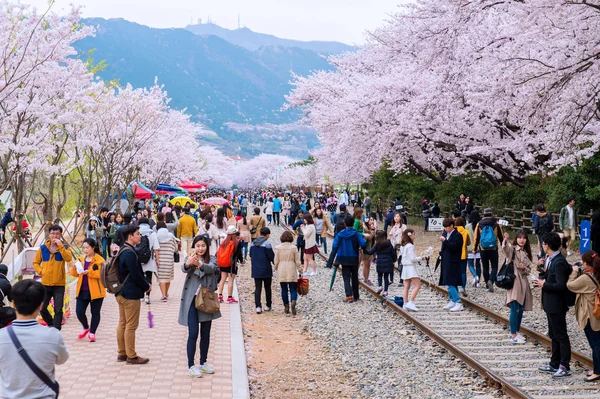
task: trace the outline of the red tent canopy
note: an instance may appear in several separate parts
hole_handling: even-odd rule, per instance
[[[138,182],[137,182],[130,185],[129,188],[131,191],[134,198],[135,199],[152,199],[154,196],[154,192],[142,184]]]
[[[190,180],[186,180],[181,182],[178,186],[187,190],[194,189],[207,189],[209,185],[194,182]]]

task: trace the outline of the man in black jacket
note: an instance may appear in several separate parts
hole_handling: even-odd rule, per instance
[[[10,324],[16,317],[16,313],[14,309],[7,305],[12,301],[11,293],[12,291],[12,287],[10,282],[7,277],[8,273],[8,267],[4,264],[0,264],[0,329]]]
[[[533,281],[534,287],[542,287],[541,299],[543,308],[547,315],[549,330],[549,336],[552,341],[552,351],[550,364],[538,367],[540,371],[552,373],[554,378],[568,377],[572,374],[570,370],[571,347],[567,330],[566,315],[572,294],[567,290],[567,281],[572,270],[564,256],[560,253],[561,239],[557,233],[552,232],[544,235],[543,240],[544,250],[547,255],[545,259],[540,259],[539,264],[544,266],[543,277]]]
[[[115,297],[119,307],[119,320],[117,331],[118,356],[117,361],[126,361],[130,364],[144,364],[149,362],[149,359],[138,356],[135,350],[135,336],[137,328],[139,324],[140,312],[140,301],[144,296],[145,292],[151,292],[151,285],[146,282],[141,264],[134,247],[140,244],[141,240],[141,235],[139,231],[139,227],[134,225],[129,225],[121,228],[122,235],[124,242],[120,250],[124,250],[119,256],[119,280],[123,283],[123,287]]]

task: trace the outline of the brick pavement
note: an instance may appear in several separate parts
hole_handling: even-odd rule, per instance
[[[97,342],[91,344],[86,337],[82,340],[76,339],[81,327],[75,315],[75,301],[71,302],[72,315],[63,327],[62,331],[71,356],[65,365],[57,367],[56,376],[61,385],[61,399],[98,398],[125,398],[129,399],[154,398],[233,398],[231,341],[230,336],[230,306],[240,306],[222,304],[222,318],[213,322],[208,360],[215,370],[215,375],[205,375],[201,378],[187,377],[187,362],[186,349],[187,329],[177,323],[184,275],[176,265],[175,279],[171,285],[169,301],[165,303],[160,302],[160,291],[155,281],[151,297],[152,305],[142,304],[142,312],[137,333],[136,349],[140,356],[149,357],[150,363],[143,365],[131,365],[116,362],[116,328],[118,321],[118,308],[113,295],[107,294],[102,310],[102,318],[97,334]],[[154,316],[154,328],[148,328],[147,312],[150,308]],[[236,362],[244,361],[234,356],[245,356],[238,352],[233,355]],[[199,360],[199,348],[196,354],[196,366]],[[247,389],[242,389],[243,396],[236,397],[246,397]],[[76,295],[72,286],[72,299]],[[239,316],[239,310],[233,313]]]

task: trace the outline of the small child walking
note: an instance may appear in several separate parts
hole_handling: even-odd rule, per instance
[[[367,255],[376,255],[377,258],[376,269],[378,276],[378,288],[377,293],[381,293],[384,297],[388,295],[388,290],[393,273],[395,264],[397,260],[396,250],[391,242],[387,237],[387,233],[383,230],[378,230],[375,234],[375,245],[369,250],[363,251]]]

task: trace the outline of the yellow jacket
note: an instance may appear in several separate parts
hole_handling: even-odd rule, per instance
[[[470,235],[468,231],[462,226],[457,226],[456,229],[461,235],[463,238],[463,244],[462,251],[461,260],[463,260],[467,259],[467,248],[470,243]]]
[[[105,261],[103,257],[96,253],[89,266],[87,275],[90,294],[92,300],[106,297],[106,290],[101,281],[101,277],[102,266]],[[70,273],[73,277],[78,277],[78,281],[76,291],[76,295],[79,296],[80,291],[84,275],[82,274],[78,274],[75,266],[71,266]],[[85,263],[85,256],[82,256],[77,259],[83,266]],[[94,270],[94,266],[97,266],[97,270]]]
[[[51,252],[50,247],[52,246],[49,239],[45,244],[41,245],[37,252],[33,262],[33,266],[37,274],[42,276],[41,281],[43,285],[50,286],[64,286],[66,283],[66,278],[65,263],[71,261],[73,257],[70,248],[66,245],[61,244],[58,248],[56,252]]]
[[[179,224],[177,228],[177,237],[181,238],[182,237],[193,237],[197,234],[198,228],[195,220],[192,216],[188,215],[183,215],[179,220]]]

